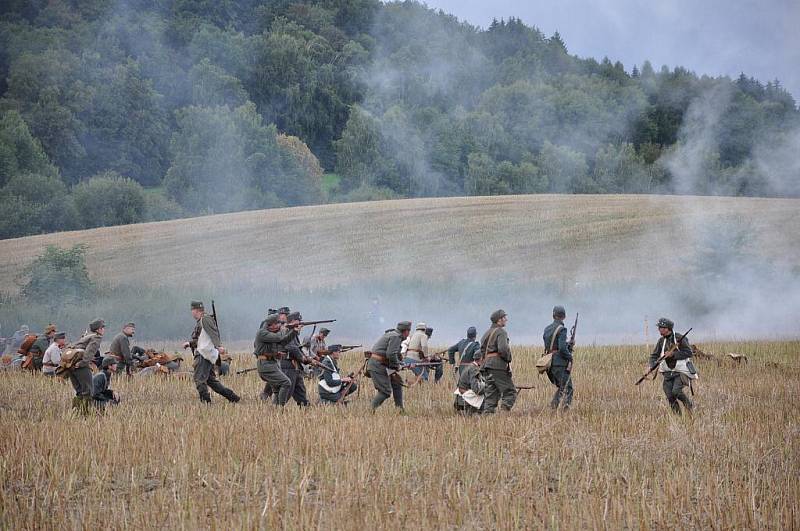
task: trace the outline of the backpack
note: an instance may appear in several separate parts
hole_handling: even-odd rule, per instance
[[[23,362],[21,366],[24,369],[33,369],[33,356],[29,352],[30,349],[37,340],[38,336],[34,334],[27,334],[24,338],[17,352],[18,355],[25,356],[25,360]]]
[[[66,377],[71,369],[73,369],[76,364],[83,359],[84,349],[80,349],[72,347],[68,347],[62,352],[61,361],[55,372],[58,376]]]

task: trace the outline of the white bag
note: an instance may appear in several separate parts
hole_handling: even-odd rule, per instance
[[[199,337],[196,351],[205,359],[214,364],[216,363],[219,356],[219,352],[214,345],[210,337],[203,328]]]

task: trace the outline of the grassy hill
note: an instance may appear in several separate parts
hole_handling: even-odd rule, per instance
[[[241,280],[297,283],[309,287],[350,284],[371,280],[423,278],[427,281],[490,277],[499,282],[527,279],[586,282],[640,280],[650,277],[669,277],[681,272],[707,242],[708,227],[727,227],[746,232],[744,251],[778,264],[797,266],[800,253],[800,200],[714,197],[537,195],[469,198],[439,198],[328,205],[248,212],[54,234],[0,241],[0,283],[10,293],[21,270],[47,245],[89,244],[88,267],[93,278],[109,285],[182,286],[195,282],[218,285]]]

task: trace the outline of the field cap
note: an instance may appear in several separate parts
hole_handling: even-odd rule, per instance
[[[491,314],[490,319],[492,323],[496,323],[502,318],[507,316],[507,314],[504,310],[500,309],[497,310]]]
[[[100,319],[96,319],[98,320],[93,321],[89,324],[89,328],[91,332],[97,332],[100,328],[104,328],[105,326],[104,320]]]
[[[660,328],[666,328],[672,330],[674,327],[674,322],[667,318],[662,317],[658,321],[657,326]]]
[[[560,305],[556,305],[553,309],[553,316],[556,317],[560,317],[562,318],[566,316],[566,312],[564,307]]]
[[[204,310],[204,306],[202,301],[192,301],[191,304],[191,309],[194,310]]]
[[[409,321],[402,321],[397,324],[396,330],[401,332],[404,331],[410,331],[411,327],[411,322]]]

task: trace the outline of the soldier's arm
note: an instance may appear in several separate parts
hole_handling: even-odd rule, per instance
[[[673,359],[677,360],[681,360],[690,358],[693,354],[688,340],[683,337],[680,338],[678,350],[673,354]]]
[[[210,337],[215,348],[219,348],[221,344],[220,336],[218,328],[213,318],[209,315],[204,315],[201,322],[203,328]]]
[[[496,336],[496,350],[504,361],[510,362],[511,353],[509,345],[507,333],[498,333]]]
[[[459,341],[458,343],[448,348],[447,352],[450,364],[455,364],[455,356],[456,352],[458,352],[461,342]]]
[[[572,361],[572,354],[569,348],[567,341],[567,332],[566,328],[562,328],[559,332],[557,340],[559,353],[563,358],[570,362]]]
[[[390,338],[387,347],[386,356],[388,363],[389,367],[395,369],[399,368],[400,362],[400,358],[399,358],[401,350],[402,339],[399,335],[395,335]]]

